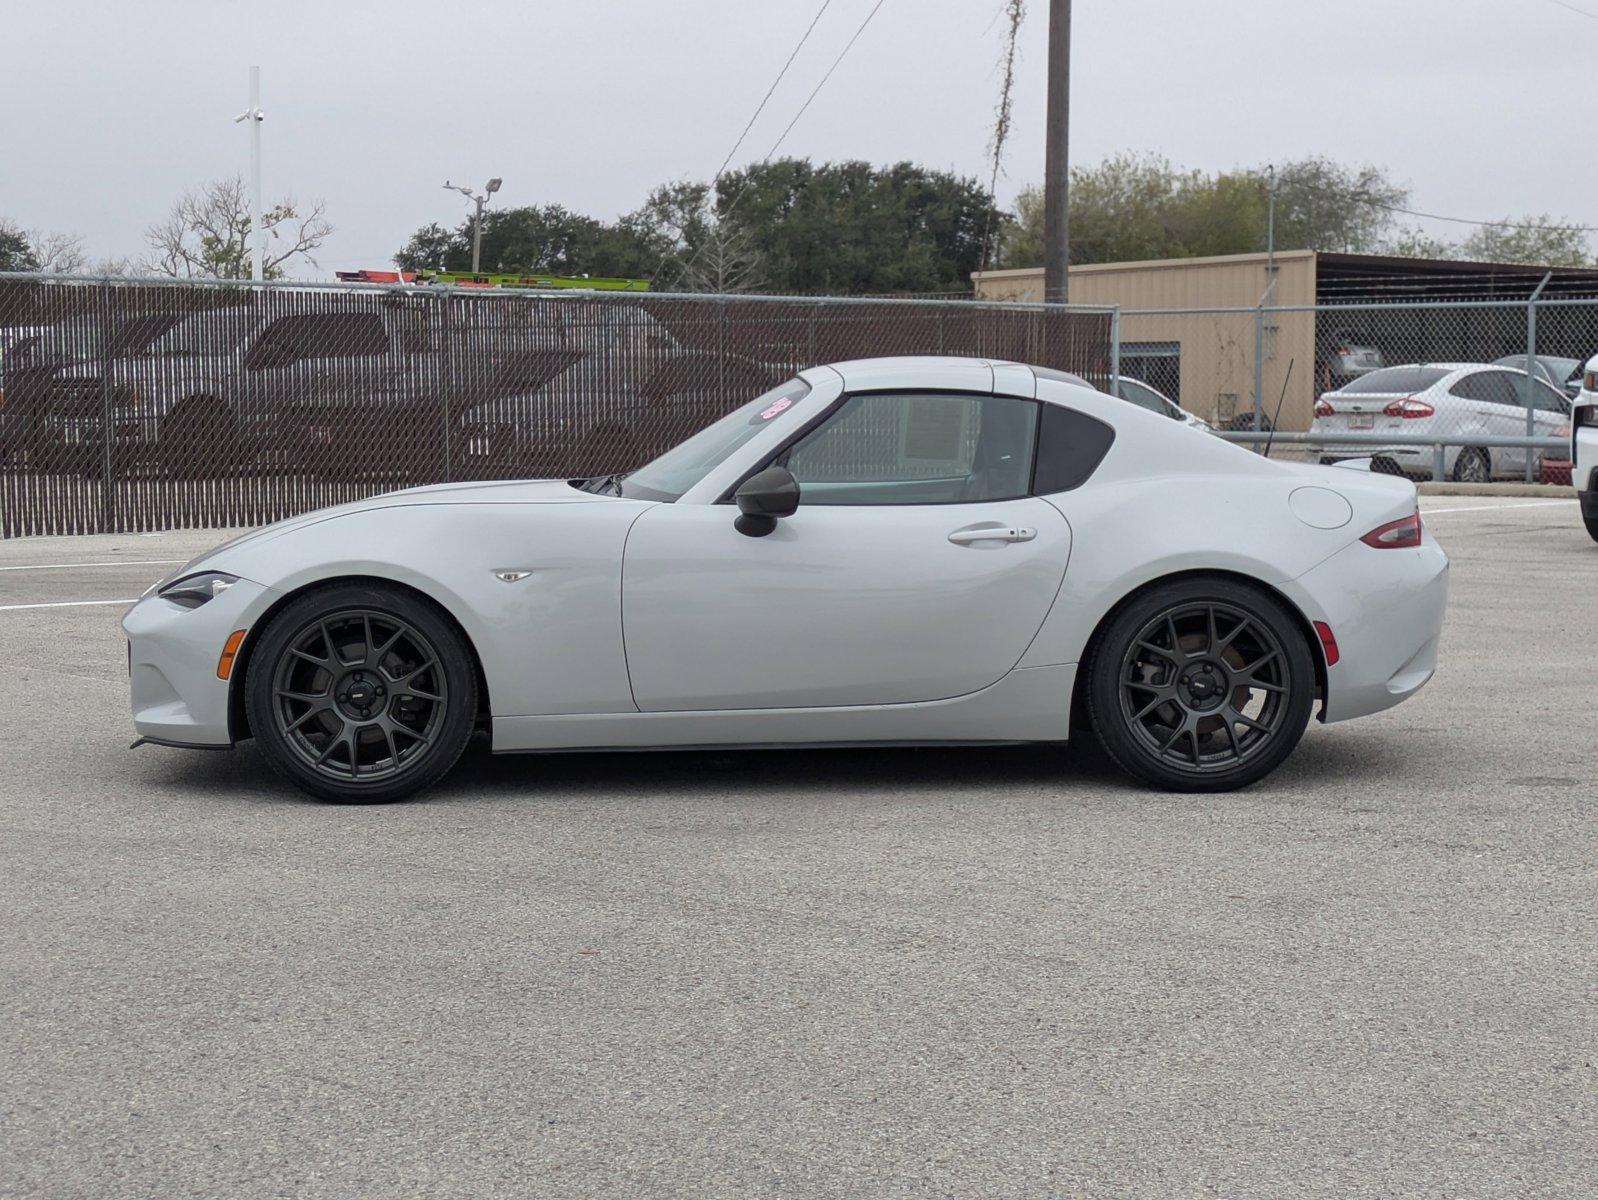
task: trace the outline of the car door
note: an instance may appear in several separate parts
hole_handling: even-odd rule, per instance
[[[1522,425],[1522,431],[1530,436],[1551,437],[1568,422],[1570,403],[1562,392],[1542,379],[1531,380],[1522,374],[1513,377],[1514,389],[1524,408],[1530,415],[1530,422]]]
[[[1515,380],[1522,377],[1501,369],[1489,369],[1476,372],[1461,379],[1452,387],[1453,394],[1468,399],[1474,427],[1491,436],[1502,437],[1524,436],[1525,411],[1515,385]],[[1527,455],[1523,448],[1497,446],[1489,451],[1493,474],[1519,473],[1524,470]]]
[[[776,456],[801,484],[799,509],[765,537],[749,537],[734,530],[735,508],[726,503],[660,504],[641,515],[627,540],[623,586],[624,639],[635,701],[643,712],[894,704],[958,697],[994,684],[1019,661],[1045,618],[1063,578],[1072,534],[1058,509],[1029,494],[1038,419],[1037,401],[982,394],[896,391],[847,396],[818,425]]]

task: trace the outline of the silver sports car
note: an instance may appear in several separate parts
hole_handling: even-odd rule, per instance
[[[1156,787],[1233,789],[1264,776],[1290,753],[1316,709],[1324,722],[1359,716],[1403,701],[1432,676],[1444,606],[1448,561],[1421,524],[1413,486],[1400,478],[1272,461],[1047,371],[1013,363],[922,357],[818,366],[764,394],[634,472],[589,479],[449,485],[404,491],[287,520],[217,547],[157,584],[126,614],[134,719],[143,742],[221,748],[253,736],[266,760],[297,785],[332,801],[389,801],[440,779],[481,729],[497,751],[820,744],[1057,742],[1090,725],[1116,762]]]

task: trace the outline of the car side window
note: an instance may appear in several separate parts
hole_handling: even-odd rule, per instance
[[[1038,422],[1038,402],[1016,398],[969,394],[898,392],[851,396],[821,424],[788,449],[785,465],[800,483],[804,505],[893,505],[967,503],[1019,498],[1029,493]]]
[[[390,337],[382,319],[377,313],[301,313],[282,317],[267,326],[250,351],[246,365],[253,369],[287,366],[306,359],[360,358],[384,355],[390,348]]]
[[[1482,372],[1477,378],[1482,393],[1480,398],[1491,403],[1518,408],[1523,407],[1522,399],[1515,386],[1516,377],[1502,371]]]
[[[1171,416],[1168,405],[1165,400],[1150,389],[1136,382],[1124,378],[1119,381],[1121,398],[1158,415]]]
[[[1523,375],[1512,377],[1512,383],[1521,406],[1533,408],[1537,411],[1560,413],[1567,413],[1569,409],[1568,400],[1560,393],[1542,380],[1533,380]]]

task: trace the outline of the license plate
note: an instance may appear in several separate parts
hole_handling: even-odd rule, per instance
[[[1372,430],[1374,426],[1374,414],[1353,414],[1350,419],[1350,430]]]

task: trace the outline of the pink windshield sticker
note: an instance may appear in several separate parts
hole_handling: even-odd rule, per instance
[[[760,413],[760,420],[769,421],[790,407],[793,402],[791,398],[783,397],[774,402]]]

